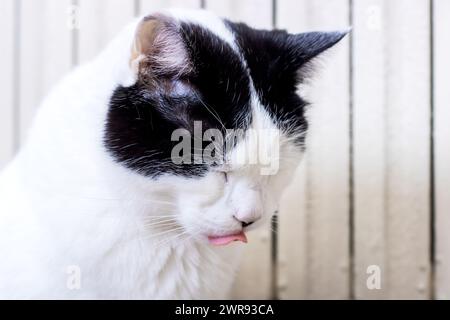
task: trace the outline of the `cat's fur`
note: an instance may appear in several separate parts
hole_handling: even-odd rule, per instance
[[[340,40],[344,33],[312,33],[294,36],[280,31],[259,31],[223,20],[207,12],[170,10],[132,23],[94,61],[77,69],[60,82],[42,104],[26,143],[16,158],[0,176],[0,298],[226,298],[232,283],[242,244],[234,244],[224,247],[212,247],[207,240],[207,235],[220,235],[242,230],[241,221],[258,221],[244,231],[266,222],[277,208],[277,202],[303,152],[304,135],[307,125],[304,115],[305,102],[296,94],[296,87],[303,79],[310,60]],[[208,128],[272,129],[280,133],[279,169],[275,175],[262,175],[257,165],[243,166],[232,161],[225,166],[217,165],[173,164],[168,158],[174,143],[170,141],[170,132],[181,126],[190,131],[193,120],[200,120]],[[244,135],[227,153],[230,159],[245,151],[249,137]]]

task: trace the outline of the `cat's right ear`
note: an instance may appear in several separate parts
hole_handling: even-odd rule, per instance
[[[133,43],[130,65],[138,76],[138,79],[147,81],[156,79],[160,76],[172,77],[176,76],[180,76],[190,71],[191,65],[186,47],[179,31],[179,27],[174,19],[160,14],[156,14],[145,17],[137,26]]]

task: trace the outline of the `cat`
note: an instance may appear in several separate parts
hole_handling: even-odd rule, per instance
[[[125,28],[98,57],[74,70],[56,85],[41,105],[23,149],[0,175],[0,299],[228,299],[247,232],[266,224],[277,209],[282,191],[288,184],[305,151],[305,135],[309,126],[304,112],[308,104],[298,93],[297,87],[304,82],[313,59],[340,41],[347,32],[315,32],[291,34],[281,30],[259,30],[221,18],[207,11],[168,9],[137,19]],[[239,161],[241,154],[258,155],[262,147],[276,163],[269,174],[262,164]],[[219,161],[191,163],[193,158],[211,144],[216,147],[211,154]],[[210,130],[223,134],[223,140],[198,141],[198,129],[201,137]],[[177,160],[175,149],[192,152]],[[264,138],[249,132],[264,132],[276,133]],[[229,136],[234,131],[241,132],[230,140]],[[255,137],[265,140],[253,144]],[[176,130],[183,130],[174,140]],[[179,149],[180,142],[188,147]]]

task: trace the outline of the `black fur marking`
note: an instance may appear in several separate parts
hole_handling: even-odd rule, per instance
[[[181,23],[179,30],[193,68],[187,74],[177,75],[176,71],[165,74],[163,69],[151,83],[145,81],[145,75],[132,87],[118,87],[112,95],[107,119],[105,137],[105,146],[117,160],[129,168],[147,176],[156,177],[165,173],[191,177],[205,174],[211,166],[204,164],[174,164],[171,159],[171,151],[178,141],[171,141],[172,132],[181,127],[192,133],[194,121],[202,121],[203,131],[210,128],[225,129],[246,129],[251,122],[250,87],[250,77],[263,104],[272,115],[279,127],[289,134],[296,135],[307,131],[307,122],[305,116],[305,108],[307,104],[297,93],[297,84],[303,80],[302,68],[314,57],[340,40],[345,34],[333,33],[312,33],[292,35],[282,31],[269,31],[252,29],[244,24],[237,24],[227,21],[226,23],[236,36],[238,44],[246,62],[247,68],[237,53],[225,42],[209,31],[195,24]],[[301,148],[304,144],[304,135],[297,137],[297,143]],[[209,143],[203,143],[203,147]]]
[[[178,142],[171,141],[172,131],[182,127],[192,133],[194,121],[201,121],[203,132],[210,128],[225,129],[245,129],[251,121],[249,80],[244,66],[237,55],[229,45],[210,32],[196,25],[183,23],[180,30],[191,60],[194,70],[181,78],[176,78],[171,74],[158,76],[158,87],[149,86],[143,80],[130,87],[120,87],[115,90],[110,101],[105,134],[105,145],[117,160],[129,168],[147,176],[156,177],[164,173],[168,173],[190,177],[205,174],[210,167],[204,164],[188,164],[176,165],[171,160],[171,151]],[[204,147],[209,143],[204,143]]]
[[[315,57],[335,44],[344,37],[345,33],[333,32],[329,33],[315,32],[294,35],[282,30],[276,30],[270,31],[253,29],[242,23],[234,23],[226,20],[226,23],[235,35],[239,46],[244,55],[257,93],[262,103],[276,120],[277,125],[286,132],[293,134],[307,132],[308,125],[305,115],[305,109],[308,104],[303,98],[298,95],[297,87],[304,79],[306,72],[305,66]],[[303,147],[305,135],[301,135],[296,141]]]

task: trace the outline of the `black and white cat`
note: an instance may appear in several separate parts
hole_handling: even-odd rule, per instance
[[[277,202],[302,156],[307,123],[305,116],[306,103],[297,93],[297,86],[305,79],[308,62],[346,36],[342,32],[291,34],[281,31],[263,31],[221,19],[206,11],[168,10],[134,21],[92,62],[78,68],[59,83],[42,104],[26,143],[19,154],[0,176],[0,298],[129,298],[133,299],[226,298],[239,260],[240,244],[224,246],[234,240],[247,241],[245,232],[269,220],[277,208]],[[195,122],[202,124],[201,135],[214,128],[228,136],[228,129],[243,132],[234,142],[221,149],[223,163],[176,163],[172,152],[179,142],[173,139],[173,133],[182,128],[188,135],[195,131]],[[277,162],[272,174],[264,174],[262,164],[238,161],[242,154],[260,154],[261,150]],[[255,135],[250,133],[260,131],[277,132],[264,140],[254,143]],[[199,148],[190,146],[193,153]]]

